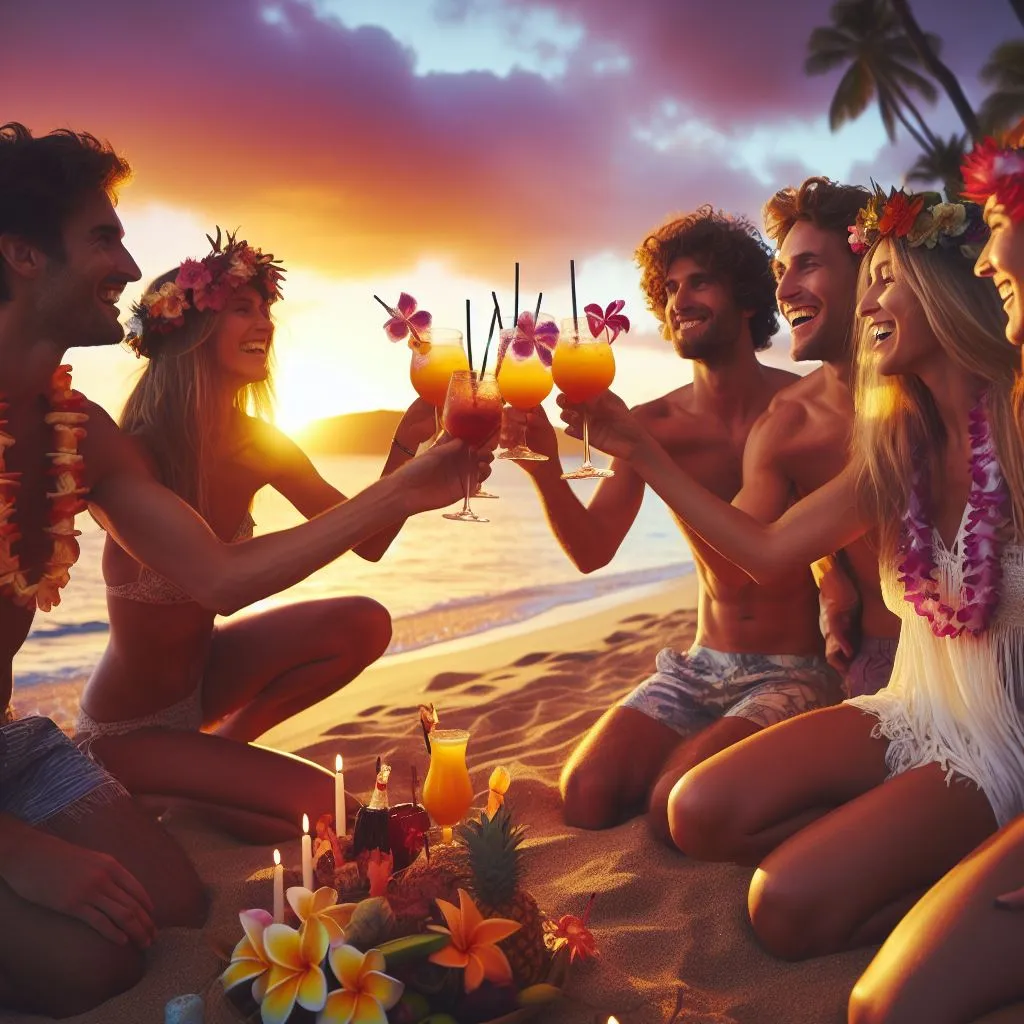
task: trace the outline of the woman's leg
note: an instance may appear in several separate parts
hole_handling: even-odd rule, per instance
[[[771,853],[754,872],[749,898],[750,920],[763,947],[784,959],[798,959],[827,954],[881,941],[921,894],[995,830],[996,823],[987,799],[974,783],[958,778],[947,784],[945,771],[934,763],[899,774],[810,824]]]
[[[668,804],[669,825],[674,842],[685,853],[698,859],[756,864],[777,845],[814,820],[883,782],[887,774],[885,757],[888,741],[870,736],[878,719],[850,706],[840,705],[802,714],[745,738],[694,767],[674,786]]]
[[[854,988],[849,1005],[849,1024],[966,1024],[984,1014],[1024,1001],[1024,975],[1020,954],[1024,946],[1024,910],[1004,910],[994,907],[995,897],[1024,885],[1024,817],[1015,820],[977,849],[932,887],[895,928]]]
[[[321,814],[334,812],[334,773],[301,757],[215,735],[159,729],[146,729],[120,736],[101,736],[92,741],[92,750],[105,767],[135,795],[182,799],[206,805],[222,827],[245,841],[263,843],[282,841],[299,836],[302,814],[308,814],[312,825]],[[348,807],[351,815],[358,805],[350,797]]]
[[[252,741],[278,723],[333,694],[381,656],[391,641],[391,620],[386,608],[369,598],[355,597],[304,602],[254,614],[215,628],[203,682],[203,721],[220,724],[216,732],[234,740]]]

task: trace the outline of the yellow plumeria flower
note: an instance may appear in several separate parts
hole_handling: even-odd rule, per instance
[[[233,950],[231,962],[220,978],[226,991],[247,981],[252,981],[252,994],[257,1003],[261,1002],[267,989],[268,974],[271,964],[264,947],[264,933],[268,925],[272,924],[272,915],[265,910],[255,909],[241,912],[239,916],[245,934]]]
[[[465,969],[464,984],[466,993],[472,992],[486,979],[500,985],[512,983],[512,971],[506,956],[497,946],[498,942],[520,929],[520,923],[507,919],[495,918],[484,920],[479,910],[468,893],[459,888],[460,908],[441,899],[435,900],[449,927],[430,925],[428,930],[451,935],[451,944],[430,955],[428,959],[439,966]]]
[[[294,886],[287,889],[286,898],[301,923],[299,931],[301,936],[311,929],[322,929],[326,932],[328,944],[332,946],[344,941],[346,929],[358,904],[353,903],[337,904],[338,892],[331,887],[322,887],[313,892],[301,886]]]
[[[400,1000],[405,987],[403,983],[383,973],[386,965],[385,958],[379,950],[373,949],[364,954],[354,947],[347,945],[335,945],[328,952],[328,960],[341,988],[329,993],[323,1011],[317,1016],[317,1024],[387,1024],[387,1012]]]
[[[271,964],[264,997],[261,1004],[261,1016],[263,1024],[284,1024],[297,1003],[306,1010],[317,1011],[323,1008],[327,994],[326,978],[321,965],[329,947],[326,928],[310,928],[302,935],[291,927],[281,924],[269,924],[263,935],[264,950]]]

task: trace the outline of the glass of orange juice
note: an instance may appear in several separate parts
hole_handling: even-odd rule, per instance
[[[497,382],[503,398],[510,406],[524,411],[537,407],[551,391],[553,386],[550,350],[544,349],[531,338],[525,337],[519,327],[501,330],[497,374]],[[548,457],[532,450],[526,442],[526,428],[524,424],[521,442],[498,454],[496,458],[522,461],[547,461]],[[550,317],[542,317],[539,324],[554,325]],[[557,338],[557,327],[549,332],[548,338]]]
[[[607,327],[602,329],[596,337],[592,335],[586,317],[575,319],[570,318],[563,321],[558,343],[554,352],[552,367],[553,382],[571,403],[582,403],[606,390],[614,380],[615,363]],[[562,475],[562,479],[587,479],[613,477],[614,471],[595,467],[591,464],[587,416],[583,415],[584,463],[576,470]]]
[[[474,794],[467,767],[466,754],[470,734],[467,730],[455,729],[435,729],[430,732],[431,757],[429,769],[422,789],[422,803],[433,819],[442,828],[442,846],[452,843],[452,829],[464,818],[471,806]]]
[[[433,327],[419,333],[419,342],[413,346],[410,368],[410,380],[418,395],[435,407],[436,432],[440,431],[440,411],[444,405],[451,376],[457,371],[469,371],[469,364],[463,345],[463,334],[457,329]]]

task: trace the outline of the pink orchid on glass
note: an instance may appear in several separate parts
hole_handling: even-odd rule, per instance
[[[394,342],[402,340],[412,334],[411,347],[415,347],[418,343],[422,334],[430,328],[432,321],[432,316],[427,310],[418,310],[416,299],[404,292],[400,294],[394,316],[384,324],[384,328],[390,340]]]
[[[286,899],[301,923],[299,931],[302,936],[307,930],[324,929],[330,946],[344,941],[345,935],[344,929],[348,926],[357,905],[353,903],[337,904],[338,893],[334,888],[322,887],[313,892],[301,886],[292,886],[286,890]]]
[[[595,303],[588,304],[584,308],[591,334],[596,338],[606,329],[609,335],[609,343],[613,343],[620,332],[628,332],[630,328],[630,320],[621,312],[625,305],[625,300],[619,299],[612,302],[603,310],[599,304]]]
[[[318,1015],[317,1024],[387,1024],[388,1019],[386,1011],[395,1006],[403,994],[405,985],[384,973],[386,964],[384,955],[375,948],[364,954],[353,946],[339,945],[332,948],[327,956],[330,966],[341,987],[328,995],[322,1012]]]
[[[261,1003],[267,990],[268,976],[271,964],[264,947],[264,936],[266,928],[272,923],[272,914],[259,908],[240,912],[239,917],[245,934],[233,950],[230,964],[220,977],[226,991],[248,981],[252,981],[252,996],[257,1003]]]
[[[535,322],[533,313],[525,311],[518,316],[514,338],[511,342],[511,349],[516,358],[525,360],[535,353],[545,367],[551,367],[554,349],[559,337],[559,329],[556,323],[548,319]],[[499,367],[501,359],[505,352],[499,352]]]
[[[309,929],[302,935],[291,927],[281,924],[269,924],[263,934],[264,949],[271,965],[261,1006],[261,1017],[263,1024],[285,1024],[296,1004],[310,1011],[318,1011],[323,1008],[327,997],[327,980],[321,965],[329,947],[326,928]]]

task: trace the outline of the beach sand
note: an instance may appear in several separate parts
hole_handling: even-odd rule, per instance
[[[392,800],[405,800],[410,763],[425,774],[426,760],[415,707],[424,700],[436,702],[445,726],[470,729],[469,764],[481,801],[493,766],[504,763],[514,776],[511,794],[519,819],[529,824],[527,885],[549,914],[582,913],[591,891],[598,893],[590,921],[602,958],[573,967],[563,1000],[544,1009],[536,1019],[553,1024],[604,1024],[613,1013],[622,1024],[663,1024],[671,1019],[681,993],[684,1024],[843,1024],[848,993],[871,957],[871,949],[791,965],[768,956],[755,943],[744,911],[751,868],[695,863],[655,843],[641,819],[595,834],[569,828],[562,824],[557,787],[559,770],[579,738],[613,702],[651,671],[656,651],[666,644],[686,649],[694,637],[696,582],[690,579],[554,610],[526,623],[384,659],[342,692],[268,733],[261,742],[300,754],[333,768],[335,753],[345,756],[347,789],[365,797],[371,788],[375,756],[393,763]],[[206,1024],[230,1024],[216,976],[224,966],[216,951],[230,949],[241,935],[237,911],[270,904],[272,848],[243,846],[184,818],[169,825],[195,860],[214,900],[205,930],[165,930],[153,949],[148,974],[136,988],[75,1021],[99,1024],[160,1024],[166,999],[189,991],[206,995]],[[286,865],[298,866],[298,840],[281,848]],[[39,1018],[0,1016],[0,1020],[26,1024]]]

